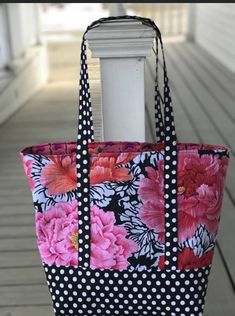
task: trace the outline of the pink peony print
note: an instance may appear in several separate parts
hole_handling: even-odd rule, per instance
[[[179,230],[179,241],[181,242],[192,236],[199,224],[205,224],[206,228],[212,233],[216,232],[218,225],[222,200],[222,195],[224,183],[225,172],[228,160],[225,158],[220,159],[216,156],[208,155],[203,155],[200,157],[196,152],[188,153],[180,153],[178,167],[178,208]],[[161,241],[163,241],[165,220],[164,215],[164,196],[163,187],[164,175],[163,171],[164,165],[164,161],[160,160],[157,165],[158,169],[150,168],[146,168],[148,178],[141,179],[140,183],[139,194],[143,204],[140,211],[139,216],[148,227],[155,230],[160,236]]]
[[[28,160],[24,159],[23,162],[24,169],[26,174],[27,179],[29,183],[29,185],[32,191],[33,189],[34,191],[35,186],[35,182],[32,177],[32,170],[33,160]]]
[[[129,263],[127,259],[135,252],[139,249],[137,245],[133,240],[126,238],[127,233],[125,227],[121,226],[115,225],[115,221],[116,223],[114,212],[108,211],[104,211],[96,206],[92,206],[91,209],[91,268],[121,269],[125,269],[128,267]]]
[[[36,227],[37,241],[42,261],[50,265],[54,264],[70,266],[78,266],[78,228],[77,201],[71,202],[60,202],[43,213],[36,213]],[[133,240],[125,238],[127,233],[125,227],[121,226],[115,225],[115,217],[113,212],[108,211],[106,212],[96,206],[91,206],[91,268],[125,269],[129,264],[128,259],[138,248],[136,243]]]
[[[77,182],[76,175],[76,155],[68,156],[61,156],[51,158],[51,162],[49,162],[46,166],[42,168],[40,180],[42,186],[47,188],[49,194],[54,195],[62,194],[70,191],[76,189]]]
[[[69,265],[78,266],[78,230],[77,207],[77,201],[73,201],[71,202],[60,202],[43,213],[36,213],[36,229],[37,241],[42,261],[50,265],[54,264],[70,266]]]

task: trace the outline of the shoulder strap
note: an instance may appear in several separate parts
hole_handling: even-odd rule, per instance
[[[89,164],[88,143],[94,140],[93,131],[88,77],[86,55],[85,35],[91,28],[95,27],[101,23],[108,21],[120,19],[135,19],[149,26],[153,27],[159,40],[161,48],[163,59],[164,89],[163,95],[164,113],[163,139],[164,141],[164,188],[165,210],[165,269],[169,269],[173,270],[177,269],[178,234],[177,219],[177,146],[173,110],[171,103],[170,91],[164,54],[161,34],[158,28],[152,20],[136,16],[121,16],[115,17],[103,18],[94,22],[89,26],[84,34],[81,46],[81,60],[80,83],[79,119],[78,124],[77,157],[77,189],[78,207],[79,229],[78,245],[79,247],[79,265],[85,267],[89,267],[90,261],[90,211],[89,192],[90,188],[89,183]]]

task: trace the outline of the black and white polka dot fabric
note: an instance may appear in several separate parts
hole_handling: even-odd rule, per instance
[[[81,49],[80,96],[76,166],[77,164],[77,189],[79,226],[78,237],[78,253],[79,267],[52,266],[44,265],[53,302],[55,315],[91,316],[106,315],[165,315],[169,316],[202,315],[210,265],[199,269],[183,270],[178,270],[178,259],[177,255],[178,249],[177,202],[177,146],[172,105],[161,36],[160,31],[152,20],[134,16],[104,18],[94,22],[87,29],[83,37]],[[159,42],[163,56],[164,86],[163,104],[164,108],[164,124],[161,112],[161,104],[158,83],[158,78],[156,78],[156,96],[155,100],[156,120],[159,130],[157,131],[158,141],[164,142],[164,188],[165,210],[165,254],[164,271],[156,267],[142,272],[128,269],[124,270],[90,269],[90,205],[89,196],[90,192],[89,181],[89,164],[88,143],[94,140],[91,105],[88,77],[86,51],[85,34],[91,29],[106,21],[117,19],[136,19],[156,30],[156,38]]]
[[[117,315],[146,315],[187,316],[185,315],[197,316],[202,315],[207,285],[209,271],[208,267],[194,270],[176,271],[155,271],[133,272],[126,270],[104,270],[68,267],[53,267],[45,265],[44,268],[46,273],[56,315],[71,315],[75,316],[80,315],[86,316],[90,315],[94,316]]]
[[[162,114],[161,105],[161,97],[159,85],[158,73],[159,73],[158,69],[159,65],[158,54],[158,36],[156,31],[156,68],[155,87],[155,127],[156,137],[156,141],[162,143],[164,142],[164,127]]]

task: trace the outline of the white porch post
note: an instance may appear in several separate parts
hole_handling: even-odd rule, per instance
[[[41,45],[42,44],[41,41],[41,31],[40,14],[41,10],[40,5],[39,3],[34,3],[34,7],[35,23],[35,33],[36,43],[37,45]]]
[[[187,40],[190,41],[194,41],[195,39],[195,30],[196,16],[196,12],[197,8],[195,4],[196,3],[190,3],[188,9],[188,17],[187,34]]]
[[[12,57],[15,58],[22,57],[26,53],[27,49],[37,44],[39,34],[38,33],[38,25],[39,21],[36,15],[37,13],[37,5],[33,3],[7,3],[7,13],[9,29],[9,37],[12,53]]]
[[[30,3],[7,3],[0,6],[0,27],[2,26],[0,33],[0,37],[3,35],[0,41],[0,66],[2,74],[0,89],[0,124],[3,122],[27,101],[34,93],[40,89],[47,79],[47,59],[46,48],[43,43],[39,44],[40,40],[40,33],[38,15],[38,4]]]
[[[110,16],[124,15],[126,14],[125,10],[124,5],[123,3],[111,3],[110,6]]]
[[[7,4],[5,3],[1,4],[0,5],[0,69],[5,66],[9,65],[10,62],[12,58],[12,53],[9,41],[9,28],[8,23],[7,8]]]
[[[102,99],[104,134],[104,140],[119,141],[129,140],[130,141],[145,141],[145,110],[144,87],[144,65],[146,56],[151,55],[151,49],[153,45],[154,33],[153,29],[135,20],[120,20],[113,22],[107,22],[88,32],[87,37],[89,46],[92,52],[92,57],[96,57],[100,58]]]

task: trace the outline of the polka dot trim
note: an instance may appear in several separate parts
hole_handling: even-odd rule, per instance
[[[81,60],[79,113],[77,151],[77,181],[78,203],[79,229],[78,245],[79,253],[79,262],[81,266],[89,267],[90,247],[90,229],[89,194],[89,166],[88,143],[94,140],[92,121],[92,116],[90,95],[88,77],[85,38],[86,33],[92,28],[105,21],[120,19],[136,19],[149,26],[153,27],[156,32],[156,41],[160,39],[161,48],[163,59],[164,83],[164,127],[162,121],[160,95],[158,85],[158,79],[156,76],[156,101],[155,105],[157,118],[157,125],[159,126],[160,140],[164,140],[164,148],[165,152],[164,159],[164,179],[165,201],[165,269],[177,270],[177,249],[178,245],[177,226],[177,156],[176,137],[174,124],[173,109],[171,105],[171,99],[163,48],[161,34],[154,22],[150,19],[133,16],[114,17],[104,18],[94,22],[89,26],[84,34],[81,46]],[[156,67],[158,67],[158,56],[157,58]]]
[[[78,213],[79,220],[78,243],[78,257],[79,263],[85,267],[89,267],[90,247],[90,220],[89,179],[89,164],[88,143],[94,140],[94,136],[92,118],[91,102],[89,84],[85,41],[83,36],[83,40],[81,46],[81,59],[80,82],[79,112],[78,129],[77,149],[76,156],[77,178]]]
[[[156,44],[156,68],[155,87],[155,125],[156,141],[162,143],[164,142],[164,128],[162,115],[161,106],[161,97],[159,89],[158,74],[158,62],[159,64],[158,55],[158,41],[157,32],[156,34],[155,42]]]
[[[71,267],[61,267],[44,265],[46,274],[56,316],[67,315],[65,316],[73,315],[74,316],[81,315],[85,316],[90,315],[94,316],[117,315],[161,315],[174,316],[172,315],[198,316],[203,314],[204,304],[210,267],[198,269],[181,271],[176,270],[158,271],[154,269],[150,272],[131,272],[127,270],[109,270],[87,269]]]
[[[170,91],[165,60],[162,40],[160,35],[159,39],[160,41],[163,59],[164,83],[164,143],[164,188],[165,210],[165,268],[175,270],[177,269],[178,255],[177,257],[178,247],[178,231],[177,202],[177,141],[176,137],[173,110],[171,103]]]

